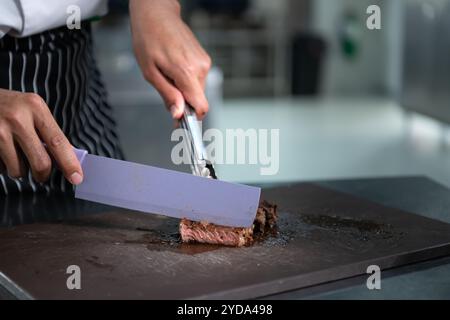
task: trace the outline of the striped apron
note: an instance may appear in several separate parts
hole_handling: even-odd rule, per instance
[[[38,94],[44,99],[57,122],[69,140],[75,147],[87,150],[90,153],[114,158],[123,159],[123,155],[121,150],[116,132],[116,124],[112,114],[112,110],[107,101],[106,93],[93,54],[91,28],[90,23],[84,22],[80,30],[70,30],[65,27],[51,30],[25,38],[15,38],[7,35],[0,39],[0,88],[24,92],[33,92]],[[7,194],[18,192],[48,192],[53,191],[72,192],[73,188],[69,182],[65,180],[61,172],[53,168],[49,181],[43,184],[35,183],[29,171],[27,176],[20,179],[11,179],[5,174],[0,174],[0,193]]]

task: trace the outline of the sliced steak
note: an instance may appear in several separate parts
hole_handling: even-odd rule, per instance
[[[275,228],[277,219],[277,206],[266,201],[262,201],[260,204],[252,227],[246,228],[236,228],[216,225],[204,222],[194,222],[186,219],[182,219],[179,226],[182,242],[193,242],[215,244],[238,247],[252,244],[254,240],[255,236],[262,236]]]

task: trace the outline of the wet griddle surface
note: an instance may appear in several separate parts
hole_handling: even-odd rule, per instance
[[[298,184],[293,186],[263,190],[263,198],[279,204],[279,235],[265,240],[251,247],[229,248],[204,245],[180,245],[177,232],[178,220],[117,209],[55,222],[27,224],[0,229],[0,271],[35,298],[252,298],[340,279],[365,273],[368,265],[377,264],[384,269],[450,254],[450,225],[395,209],[390,208],[311,184]],[[81,269],[81,290],[68,290],[66,286],[66,267],[77,264]]]

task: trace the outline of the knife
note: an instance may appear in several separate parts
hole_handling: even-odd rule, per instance
[[[196,143],[188,141],[193,149],[190,153],[192,159],[199,159],[198,163],[191,163],[194,175],[141,164],[92,155],[85,150],[75,149],[75,153],[81,164],[84,175],[83,182],[75,188],[75,198],[82,199],[153,214],[158,214],[178,218],[185,218],[195,221],[203,221],[225,226],[238,227],[250,227],[253,223],[259,203],[260,193],[260,188],[217,180],[212,165],[207,158],[203,147],[198,145],[198,138]],[[190,109],[182,122],[182,127],[187,128],[186,136],[198,135],[192,131],[195,115]],[[193,157],[191,152],[197,152]]]

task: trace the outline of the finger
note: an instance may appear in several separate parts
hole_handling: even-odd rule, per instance
[[[17,150],[15,146],[12,134],[9,132],[3,132],[3,130],[0,134],[0,156],[2,161],[6,167],[7,172],[9,177],[14,178],[20,178],[25,176],[25,168],[24,163]]]
[[[166,66],[166,68],[161,68],[168,77],[174,81],[175,87],[179,89],[183,95],[186,101],[195,109],[197,116],[201,121],[208,111],[209,107],[202,85],[196,75],[192,72],[185,69],[179,68],[174,70],[173,67]]]
[[[203,86],[199,81],[194,84],[190,84],[189,86],[183,87],[185,89],[181,89],[186,100],[195,110],[196,113],[199,120],[202,120],[206,115],[209,109],[209,104],[206,98],[204,91]]]
[[[150,68],[148,75],[149,80],[162,97],[173,118],[176,119],[180,119],[184,112],[184,98],[181,92],[171,82],[167,77],[163,75],[159,69],[155,65]]]
[[[72,146],[58,125],[49,111],[47,105],[39,112],[35,112],[35,126],[38,131],[41,138],[46,144],[48,149],[66,178],[70,182],[75,185],[77,185],[81,183],[83,179],[83,174],[82,169]]]
[[[32,174],[35,180],[42,183],[47,181],[49,177],[51,172],[52,164],[50,157],[44,147],[34,128],[33,124],[29,124],[31,125],[26,127],[28,130],[22,133],[16,137],[17,142],[19,143],[20,147],[28,161],[29,167],[31,168]]]

